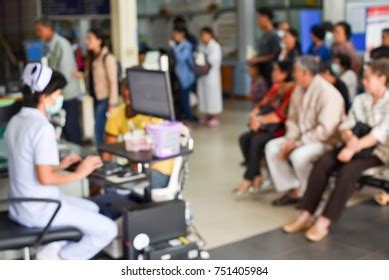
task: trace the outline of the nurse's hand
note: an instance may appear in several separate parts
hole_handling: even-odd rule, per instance
[[[67,156],[62,160],[60,164],[60,168],[61,170],[65,170],[69,168],[72,165],[81,161],[83,159],[77,154],[73,153]]]
[[[93,171],[103,166],[103,163],[100,157],[98,156],[88,156],[83,160],[77,168],[75,172],[81,176],[81,178],[84,178],[91,174]]]

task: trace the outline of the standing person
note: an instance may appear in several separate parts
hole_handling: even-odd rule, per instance
[[[327,149],[331,149],[336,140],[335,134],[339,124],[344,114],[344,102],[339,92],[319,75],[320,68],[320,64],[314,56],[304,56],[296,59],[294,66],[294,76],[297,86],[292,96],[288,112],[286,123],[286,133],[284,137],[272,140],[267,144],[265,152],[269,170],[277,191],[287,193],[272,202],[274,206],[283,206],[297,203],[301,198],[305,191],[308,179],[314,163]]]
[[[289,102],[295,87],[292,77],[292,63],[288,61],[279,61],[274,64],[272,76],[273,83],[270,89],[262,100],[257,103],[255,107],[251,112],[249,120],[249,131],[241,135],[239,141],[240,146],[244,159],[244,163],[246,170],[244,174],[244,178],[234,192],[238,197],[248,192],[251,186],[255,191],[259,191],[262,180],[260,165],[261,158],[263,157],[266,143],[272,139],[283,136],[285,129],[285,123]]]
[[[37,37],[47,43],[48,49],[47,58],[48,56],[48,65],[53,69],[63,74],[67,81],[67,85],[63,90],[64,101],[63,108],[66,112],[66,121],[64,129],[64,137],[70,142],[81,145],[82,141],[80,122],[80,99],[82,92],[80,85],[80,81],[71,74],[78,70],[73,50],[69,41],[55,32],[54,27],[51,21],[44,19],[40,19],[36,21],[34,26]]]
[[[325,40],[326,32],[323,26],[319,25],[314,25],[311,29],[311,33],[312,43],[307,53],[307,54],[312,55],[319,58],[324,64],[328,64],[330,61],[332,56],[330,47],[326,44]]]
[[[54,199],[60,201],[62,205],[52,224],[53,227],[74,226],[82,232],[83,236],[79,242],[56,242],[45,245],[37,254],[37,259],[60,259],[79,260],[92,258],[111,242],[116,236],[118,231],[115,223],[100,214],[98,206],[94,203],[85,199],[69,196],[60,191],[59,186],[78,181],[84,179],[96,169],[102,167],[102,160],[97,156],[90,156],[83,160],[77,154],[71,154],[60,162],[54,126],[48,121],[48,116],[54,114],[60,110],[63,99],[60,90],[66,86],[66,80],[62,74],[38,63],[27,64],[23,73],[22,80],[24,84],[23,91],[23,106],[20,112],[13,117],[8,124],[5,135],[10,185],[9,192],[10,198],[21,198],[25,197]],[[44,228],[53,214],[55,207],[49,203],[27,203],[11,203],[9,211],[10,218],[23,226]],[[71,165],[80,162],[75,172],[63,172]]]
[[[289,22],[284,20],[284,21],[275,22],[274,21],[273,26],[276,32],[280,39],[281,40],[282,40],[284,36],[286,31],[290,29],[290,25]]]
[[[381,46],[378,47],[374,49],[370,52],[370,57],[373,59],[385,58],[389,58],[389,28],[386,28],[382,30],[382,41]]]
[[[89,58],[86,76],[82,73],[76,73],[76,76],[88,78],[89,90],[90,93],[94,99],[95,119],[95,130],[96,144],[101,146],[104,142],[105,128],[107,112],[111,112],[113,108],[118,105],[118,66],[115,58],[113,54],[109,52],[108,48],[105,44],[104,37],[100,30],[93,28],[88,31],[86,41],[86,45],[89,52]]]
[[[221,81],[221,70],[222,54],[221,47],[215,39],[213,30],[209,27],[203,27],[200,33],[202,45],[200,46],[200,50],[205,56],[210,68],[208,73],[205,75],[200,77],[197,82],[197,88],[199,100],[199,109],[201,113],[206,114],[205,124],[211,127],[215,127],[220,125],[220,121],[219,116],[223,110],[222,90]]]
[[[276,60],[281,50],[280,39],[276,33],[273,28],[273,20],[274,16],[272,10],[268,8],[261,8],[257,10],[257,25],[263,32],[259,42],[258,48],[259,54],[258,56],[248,61],[250,65],[254,64],[259,65],[261,72],[265,79],[268,85],[271,85],[272,62]]]
[[[193,69],[194,64],[193,55],[193,49],[192,45],[186,38],[186,29],[178,26],[173,28],[173,40],[169,40],[169,45],[173,53],[175,61],[175,73],[178,79],[180,87],[180,101],[184,115],[186,120],[192,122],[196,122],[197,118],[193,115],[190,103],[190,93],[193,88],[195,84],[195,75]]]
[[[363,84],[367,92],[356,97],[348,115],[339,127],[343,143],[343,147],[324,154],[317,162],[310,176],[307,189],[300,206],[301,212],[295,220],[283,227],[285,232],[294,233],[308,229],[305,235],[308,240],[315,242],[322,240],[328,235],[331,224],[340,218],[348,199],[354,193],[358,180],[365,169],[389,163],[389,93],[387,86],[389,79],[389,60],[381,59],[370,63],[365,69]],[[315,219],[314,215],[320,203],[328,184],[329,179],[334,170],[337,170],[335,187],[327,200],[323,213]]]
[[[283,47],[279,56],[278,55],[278,60],[280,61],[287,60],[293,63],[296,57],[300,56],[301,52],[301,47],[299,41],[299,37],[298,33],[296,29],[291,28],[286,31],[284,36],[283,39]]]
[[[347,22],[341,21],[336,24],[334,30],[334,37],[335,43],[332,48],[332,52],[334,56],[341,54],[345,55],[349,57],[351,61],[351,68],[356,72],[360,69],[361,63],[357,53],[352,43],[351,44],[352,31],[351,26]]]
[[[182,28],[186,30],[185,38],[192,44],[192,47],[193,51],[197,50],[198,46],[198,41],[196,37],[189,31],[185,18],[181,16],[177,16],[173,21],[173,27],[175,27]]]
[[[354,99],[357,94],[358,90],[358,78],[356,74],[351,68],[351,60],[349,56],[343,54],[339,54],[334,56],[332,65],[331,66],[332,71],[345,83],[348,89],[349,95],[351,101]]]

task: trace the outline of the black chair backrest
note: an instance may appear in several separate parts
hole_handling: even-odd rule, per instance
[[[0,124],[6,124],[13,116],[19,112],[22,106],[22,102],[18,101],[13,104],[9,106],[4,107],[0,107]]]

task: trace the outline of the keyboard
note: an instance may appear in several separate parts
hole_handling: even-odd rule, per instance
[[[95,170],[92,174],[93,175],[105,177],[114,175],[120,173],[123,169],[124,168],[120,165],[116,163],[108,161],[103,161],[103,166],[100,168]]]
[[[103,166],[100,168],[95,170],[91,175],[101,177],[105,177],[114,175],[119,173],[123,171],[123,167],[120,165],[116,163],[108,161],[103,161]],[[69,171],[75,171],[80,163],[75,163],[68,168]]]

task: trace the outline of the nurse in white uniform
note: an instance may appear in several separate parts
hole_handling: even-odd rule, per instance
[[[200,51],[204,54],[210,66],[210,69],[207,75],[203,76],[198,79],[197,87],[199,100],[199,109],[201,113],[206,114],[206,118],[203,123],[212,127],[219,126],[220,124],[219,114],[221,114],[223,110],[221,75],[221,71],[222,53],[220,44],[215,39],[213,30],[209,27],[203,27],[200,32],[202,44],[200,47]]]
[[[37,259],[89,259],[93,257],[112,241],[117,236],[117,228],[114,222],[100,214],[97,205],[90,201],[65,195],[59,190],[58,186],[83,179],[96,169],[102,166],[102,160],[96,156],[89,156],[81,162],[74,173],[66,173],[60,172],[82,159],[77,155],[71,155],[60,162],[54,127],[49,123],[48,116],[56,113],[61,109],[63,100],[61,89],[67,84],[63,75],[38,63],[26,65],[22,79],[24,83],[23,94],[23,106],[20,112],[13,117],[7,127],[5,136],[9,166],[10,189],[8,194],[12,198],[45,198],[61,200],[62,206],[52,225],[57,226],[73,226],[79,229],[84,235],[79,242],[59,242],[46,245],[37,253]],[[55,206],[48,203],[24,203],[10,205],[10,218],[15,221],[27,227],[44,227],[53,213]]]

